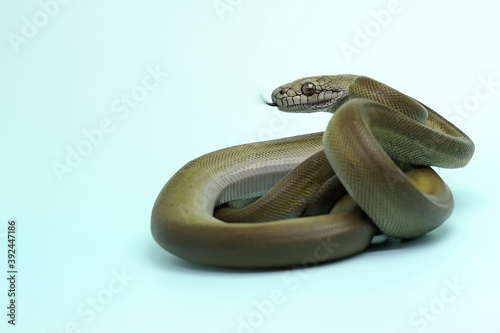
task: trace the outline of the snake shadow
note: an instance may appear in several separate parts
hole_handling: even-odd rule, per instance
[[[180,258],[164,250],[155,243],[150,246],[149,252],[149,256],[152,262],[160,269],[173,270],[180,272],[184,271],[189,272],[196,271],[215,274],[220,273],[239,273],[237,274],[246,273],[273,272],[280,271],[284,271],[291,268],[265,268],[255,269],[233,268],[229,268],[210,266],[191,262]]]
[[[358,256],[368,252],[395,251],[399,251],[403,250],[408,251],[431,246],[438,243],[444,238],[448,237],[451,231],[448,226],[443,225],[438,228],[420,237],[413,239],[403,240],[392,238],[382,235],[376,236],[370,245],[360,254],[328,262],[320,263],[310,267],[296,267],[299,268],[312,269],[323,266],[334,265],[340,262],[356,260]],[[155,243],[149,247],[149,257],[154,265],[161,269],[191,272],[197,271],[215,274],[220,273],[235,273],[239,274],[244,273],[278,272],[290,270],[290,267],[249,269],[239,268],[226,268],[210,266],[187,261],[169,253]]]
[[[438,228],[424,235],[414,239],[409,239],[405,240],[388,237],[384,235],[376,236],[372,242],[364,252],[377,252],[381,251],[402,250],[408,250],[413,248],[428,247],[435,243],[439,243],[442,239],[448,237],[450,233],[450,229],[447,225],[443,225]]]

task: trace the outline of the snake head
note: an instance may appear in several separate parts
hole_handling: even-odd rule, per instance
[[[275,89],[271,94],[272,103],[266,102],[269,106],[277,106],[279,110],[287,112],[300,112],[307,113],[323,111],[326,112],[333,112],[348,98],[348,87],[355,78],[355,75],[344,75],[342,76],[324,76],[306,77],[281,86]]]

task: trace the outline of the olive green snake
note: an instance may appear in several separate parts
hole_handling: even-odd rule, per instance
[[[416,238],[440,226],[452,213],[454,202],[450,189],[430,166],[456,168],[466,166],[474,152],[474,144],[468,136],[430,108],[403,93],[368,77],[351,75],[306,77],[279,87],[272,92],[270,104],[285,112],[327,112],[334,113],[324,133],[317,133],[240,145],[219,150],[199,157],[186,164],[169,180],[158,195],[152,211],[151,229],[154,239],[164,249],[181,258],[198,263],[223,267],[262,268],[313,265],[354,255],[367,248],[377,233],[400,239]],[[199,133],[200,137],[207,136],[209,132]]]

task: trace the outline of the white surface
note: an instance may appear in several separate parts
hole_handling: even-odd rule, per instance
[[[368,7],[364,1],[229,1],[73,1],[48,8],[52,15],[42,13],[41,1],[3,2],[0,17],[2,38],[0,103],[2,115],[0,210],[2,253],[6,252],[7,219],[16,218],[18,223],[18,302],[16,327],[9,325],[2,311],[2,332],[314,332],[500,332],[497,318],[500,272],[498,268],[498,152],[500,85],[498,3],[491,1],[418,1],[402,2],[372,1]],[[262,272],[234,271],[192,265],[165,252],[151,238],[149,227],[150,212],[156,196],[169,177],[189,160],[214,149],[259,140],[324,130],[329,114],[282,116],[259,101],[260,92],[267,96],[275,86],[304,76],[342,73],[362,74],[377,79],[426,103],[458,124],[476,143],[476,154],[466,169],[438,171],[454,192],[457,206],[451,218],[440,228],[417,241],[376,248],[349,259],[309,269]],[[73,163],[70,173],[56,174],[53,163],[65,164],[68,150],[80,147],[89,153]],[[148,89],[145,98],[131,109],[122,99],[124,94],[139,93],[144,84]],[[16,47],[12,34],[23,35],[24,18],[40,25],[37,32],[24,28],[29,37]],[[0,290],[2,309],[8,303],[6,280]],[[85,132],[93,133],[96,144],[85,148]],[[350,55],[343,52],[347,44],[358,49]],[[147,77],[151,71],[160,71],[156,82]],[[106,131],[101,139],[93,130],[100,126]],[[367,28],[372,37],[357,36]],[[431,318],[419,313],[430,307]],[[466,289],[451,289],[449,284],[457,284]],[[483,80],[491,80],[496,84],[486,87]],[[6,254],[0,265],[6,272]],[[216,5],[227,10],[218,15]],[[102,303],[92,308],[92,298]]]

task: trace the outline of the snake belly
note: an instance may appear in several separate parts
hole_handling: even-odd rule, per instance
[[[324,133],[316,133],[231,147],[208,153],[187,163],[164,186],[154,204],[151,220],[151,231],[156,242],[166,250],[181,258],[206,265],[243,268],[263,268],[313,265],[354,255],[369,246],[375,234],[382,233],[394,238],[405,239],[418,237],[440,226],[450,215],[453,209],[453,197],[448,187],[430,166],[456,168],[466,166],[474,152],[474,144],[468,136],[427,106],[392,88],[368,77],[351,75],[304,77],[273,90],[271,105],[285,112],[327,112],[334,113]]]

